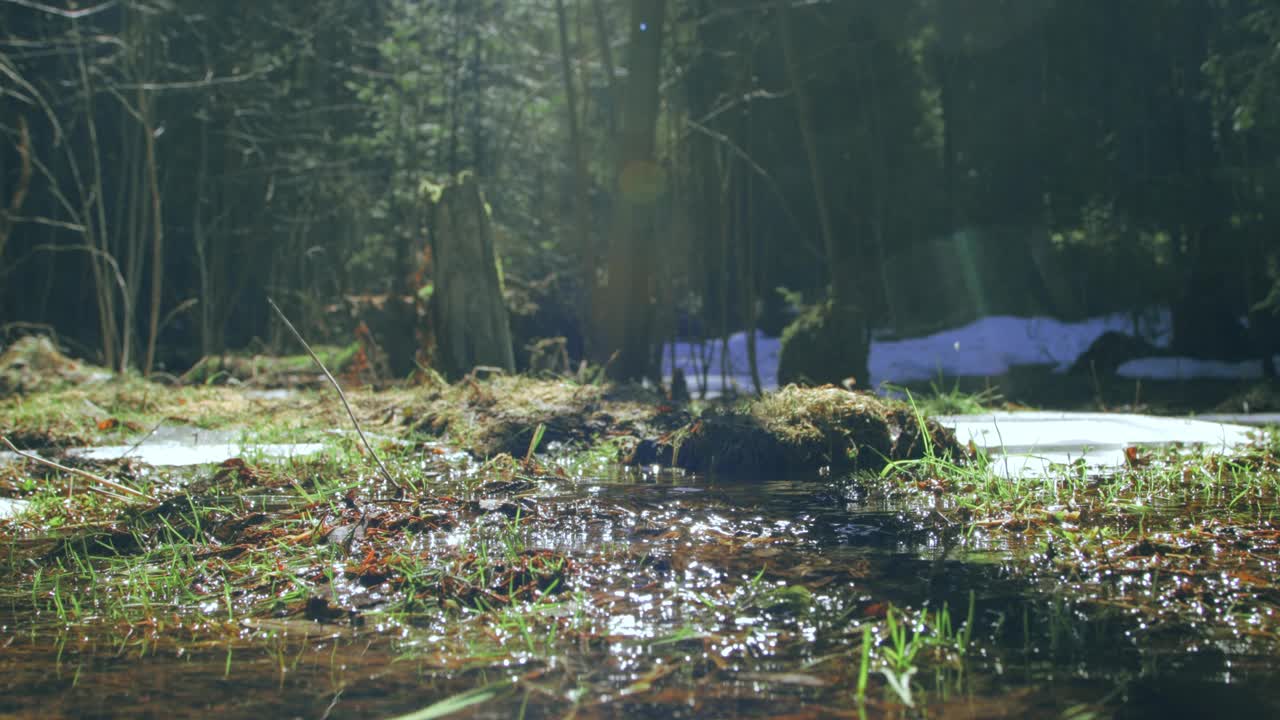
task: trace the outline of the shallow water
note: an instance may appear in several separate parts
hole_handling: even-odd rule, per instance
[[[0,519],[2,519],[15,516],[25,511],[31,505],[27,502],[22,500],[9,498],[0,498]]]
[[[212,430],[176,425],[162,425],[130,445],[102,446],[69,449],[68,455],[86,460],[107,461],[129,459],[157,467],[176,467],[218,463],[233,458],[249,455],[272,458],[288,458],[319,453],[325,447],[320,443],[257,443],[244,441],[239,430]]]
[[[787,478],[751,483],[666,472],[623,471],[600,477],[490,477],[453,459],[420,461],[434,479],[414,505],[392,502],[383,490],[362,490],[369,503],[361,513],[261,489],[246,502],[194,498],[176,506],[211,505],[207,520],[229,527],[280,517],[273,534],[187,538],[178,555],[140,555],[159,588],[166,564],[188,563],[177,585],[148,595],[157,608],[114,620],[109,598],[85,585],[62,590],[86,604],[82,614],[58,614],[37,586],[27,545],[14,545],[0,583],[0,714],[31,716],[390,717],[481,688],[491,688],[462,717],[1041,717],[1277,716],[1280,710],[1280,669],[1275,666],[1278,593],[1266,581],[1277,572],[1275,496],[1263,494],[1243,504],[1215,496],[1145,507],[1143,533],[1127,533],[1092,556],[1068,563],[1069,545],[1026,532],[962,524],[950,497],[868,478]],[[910,680],[912,708],[880,672],[872,672],[865,702],[855,699],[863,627],[889,647],[884,618],[890,607],[937,611],[945,603],[958,627],[973,597],[973,640],[963,657],[922,655]],[[552,586],[504,606],[521,581],[509,572],[516,558],[563,558],[568,568]],[[510,586],[484,579],[460,606],[420,604],[422,598],[464,598],[446,591],[484,557],[495,557],[489,571],[510,576]],[[381,558],[410,558],[396,581],[377,583]],[[167,598],[196,583],[210,585],[198,607]],[[250,578],[227,549],[269,557]],[[307,602],[282,596],[267,576],[308,589]],[[122,566],[108,558],[95,561],[98,584],[109,584]],[[1007,451],[1044,447],[1042,436],[1028,436]],[[1098,522],[1124,531],[1127,515]],[[298,467],[283,461],[281,473],[305,479]],[[416,529],[391,531],[402,516]],[[1121,418],[1127,433],[1144,425]],[[165,521],[183,532],[178,514]]]

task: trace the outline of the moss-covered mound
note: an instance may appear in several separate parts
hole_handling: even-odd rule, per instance
[[[850,378],[865,388],[870,379],[867,364],[870,346],[870,339],[864,316],[855,309],[825,301],[806,308],[783,332],[779,358],[778,381],[781,386],[792,383],[815,384],[840,384]]]
[[[108,379],[112,375],[104,369],[84,364],[71,359],[61,353],[49,338],[41,336],[28,336],[18,340],[0,356],[0,397],[44,391],[86,382],[95,378]]]
[[[814,472],[827,466],[834,471],[880,469],[890,460],[922,457],[930,446],[936,454],[959,457],[963,452],[952,431],[929,419],[924,422],[927,438],[915,413],[909,407],[862,392],[851,392],[835,387],[804,388],[791,386],[749,402],[736,410],[709,412],[656,439],[641,440],[627,459],[630,464],[665,464],[693,471],[725,472],[758,475],[786,472]]]
[[[422,391],[402,409],[405,421],[416,430],[436,435],[447,434],[451,443],[480,457],[489,457],[502,453],[518,457],[525,454],[539,426],[544,427],[539,452],[554,442],[592,442],[607,435],[641,435],[653,433],[648,427],[661,427],[663,415],[658,412],[659,395],[634,388],[614,388],[559,379],[538,379],[525,376],[499,375],[483,381],[468,379],[446,387]]]
[[[326,383],[323,374],[308,355],[273,356],[260,354],[230,353],[204,357],[182,376],[182,380],[189,384],[219,385],[224,384],[245,384],[263,388],[325,387]],[[331,372],[343,378],[347,385],[364,384],[370,362],[360,342],[344,346],[319,346],[313,349]]]
[[[732,408],[715,407],[696,415],[664,405],[658,395],[638,388],[589,385],[566,381],[502,375],[483,381],[470,380],[425,391],[401,407],[403,420],[416,431],[448,436],[448,442],[482,458],[505,453],[518,457],[526,454],[539,426],[544,427],[539,452],[553,442],[587,444],[616,438],[626,450],[623,462],[634,465],[662,464],[700,472],[711,471],[753,476],[790,471],[811,474],[824,467],[837,471],[881,468],[889,460],[922,457],[930,446],[936,453],[959,457],[963,451],[951,431],[928,419],[926,437],[915,412],[904,404],[830,386],[807,388],[791,386]]]

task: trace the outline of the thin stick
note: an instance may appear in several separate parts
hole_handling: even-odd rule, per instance
[[[364,445],[377,464],[381,474],[389,483],[398,489],[405,490],[404,486],[395,480],[366,437],[338,382],[287,317],[280,309],[272,299],[268,297],[267,301],[279,316],[289,330],[302,345],[313,361],[317,364],[336,391],[355,429]]]
[[[148,439],[157,432],[167,419],[162,419],[147,433],[123,453],[117,459],[122,460],[133,453]]]
[[[155,501],[152,497],[142,492],[107,479],[87,471],[68,467],[55,462],[21,450],[12,444],[7,437],[0,436],[0,441],[13,452],[22,457],[37,463],[51,467],[67,473],[77,475],[123,494],[151,501]],[[91,489],[119,498],[119,496],[91,486]]]

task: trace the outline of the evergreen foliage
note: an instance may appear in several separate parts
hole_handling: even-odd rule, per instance
[[[421,335],[431,264],[423,189],[470,170],[489,200],[519,352],[537,336],[565,336],[574,361],[627,349],[614,371],[629,378],[653,373],[652,347],[674,334],[712,336],[757,325],[759,308],[779,285],[861,309],[864,325],[906,332],[991,311],[1001,275],[1018,275],[1044,290],[1025,310],[1075,316],[1155,304],[1173,308],[1177,348],[1199,354],[1255,354],[1279,296],[1280,166],[1280,8],[1268,1],[852,0],[834,3],[780,3],[775,0],[375,0],[240,1],[130,0],[85,6],[0,0],[0,313],[6,338],[45,323],[113,368],[187,368],[201,357],[254,344],[281,349],[283,337],[264,302],[272,294],[311,338],[348,343],[368,296],[403,298],[405,309],[374,334]],[[939,267],[972,293],[967,302],[930,307],[927,278],[904,290],[901,267]],[[660,35],[657,96],[633,90],[651,74],[636,66],[635,41]],[[628,130],[650,112],[656,120],[650,160],[636,170],[637,137]],[[1223,325],[1253,312],[1252,331],[1224,334]],[[646,36],[645,14],[665,19]]]

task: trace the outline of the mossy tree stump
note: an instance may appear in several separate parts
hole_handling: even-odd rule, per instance
[[[870,381],[868,364],[870,340],[864,315],[855,309],[827,299],[807,308],[784,330],[781,341],[778,375],[779,386],[794,383],[818,385],[842,383],[851,376],[859,387],[868,388]]]
[[[492,366],[514,373],[514,357],[507,309],[504,302],[488,209],[473,176],[465,172],[440,192],[429,208],[434,290],[432,297],[432,315],[437,346],[435,365],[449,378],[460,378],[477,366]]]

